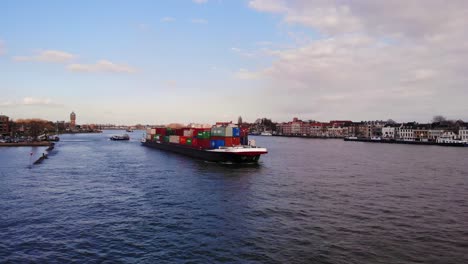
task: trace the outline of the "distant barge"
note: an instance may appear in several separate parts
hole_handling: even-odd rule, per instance
[[[464,147],[468,146],[466,143],[462,142],[444,143],[428,141],[409,141],[390,139],[376,139],[360,138],[346,137],[345,136],[344,141],[366,142],[374,143],[395,144],[400,144],[421,145],[428,145],[445,146],[460,147]]]

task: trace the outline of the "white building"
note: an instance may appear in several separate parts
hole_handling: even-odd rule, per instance
[[[428,131],[428,136],[429,140],[434,141],[436,141],[438,137],[439,138],[444,132],[444,130],[442,129],[431,129],[429,130]]]
[[[457,134],[453,132],[449,131],[451,132],[445,132],[440,136],[438,137],[437,142],[438,143],[461,143]]]
[[[393,126],[386,126],[382,128],[382,138],[385,139],[394,139],[399,137],[399,127]]]
[[[399,131],[399,138],[406,141],[413,141],[415,140],[414,129],[412,126],[402,126]]]
[[[468,129],[466,128],[462,129],[460,129],[459,132],[459,136],[462,141],[464,141],[468,142]]]

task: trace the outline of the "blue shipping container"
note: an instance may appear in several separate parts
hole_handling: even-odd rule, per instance
[[[240,135],[240,128],[236,127],[233,127],[233,137],[239,137]]]
[[[223,140],[211,140],[210,142],[211,148],[216,149],[217,149],[221,146],[225,146],[225,141]]]

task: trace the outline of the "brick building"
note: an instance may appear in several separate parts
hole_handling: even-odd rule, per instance
[[[8,135],[9,133],[9,117],[4,115],[0,115],[0,135]]]

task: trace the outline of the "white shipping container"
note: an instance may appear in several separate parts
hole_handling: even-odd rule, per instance
[[[225,133],[224,133],[226,137],[232,137],[233,135],[233,126],[226,126],[228,127],[224,127],[225,131]]]
[[[183,136],[186,137],[193,137],[193,129],[187,129],[183,131]]]
[[[151,128],[147,128],[146,130],[146,134],[151,134]]]
[[[172,143],[178,143],[176,144],[180,143],[180,137],[175,135],[171,135],[170,137],[169,135],[169,142]]]
[[[151,129],[151,134],[154,134],[152,135],[156,134],[156,129],[154,128]]]
[[[228,137],[232,137],[233,135],[232,127],[230,126],[226,127],[213,127],[211,130],[211,134],[214,136]]]
[[[146,138],[147,140],[151,140],[152,139],[152,135],[150,134],[146,134]]]

